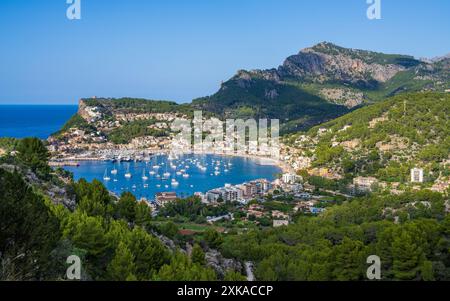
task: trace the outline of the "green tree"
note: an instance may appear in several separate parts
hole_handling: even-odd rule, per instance
[[[136,211],[137,201],[135,197],[132,193],[128,192],[124,192],[121,196],[117,204],[117,210],[119,217],[125,219],[130,222],[134,221],[136,216]]]
[[[130,249],[135,256],[136,270],[135,275],[140,280],[150,280],[155,272],[156,272],[165,264],[169,263],[170,259],[170,254],[162,243],[156,238],[147,233],[143,228],[137,227],[133,229],[130,238]]]
[[[135,221],[136,225],[146,228],[148,228],[151,224],[152,209],[146,204],[144,202],[140,202],[136,205],[135,210]]]
[[[416,278],[418,273],[422,256],[422,251],[418,245],[417,246],[411,235],[405,230],[401,230],[401,231],[394,239],[392,245],[393,267],[393,271],[394,277],[400,280],[412,280]]]
[[[128,281],[137,280],[135,275],[136,271],[136,266],[134,262],[134,256],[128,248],[125,243],[121,242],[118,246],[115,252],[114,258],[109,264],[107,270],[109,278],[114,281]]]
[[[50,211],[42,198],[33,192],[33,189],[26,184],[18,173],[10,173],[0,168],[0,280],[39,280],[45,276],[46,270],[50,264],[49,254],[55,246],[60,236],[59,223],[57,219]]]
[[[333,274],[336,279],[340,281],[350,281],[359,280],[363,277],[365,270],[364,268],[366,251],[363,243],[359,241],[352,240],[346,237],[345,237],[340,245],[336,246],[334,250],[335,252],[335,265],[334,269]]]
[[[169,265],[164,265],[155,276],[154,279],[160,281],[211,281],[216,280],[216,275],[214,271],[210,268],[206,268],[199,265],[191,262],[188,257],[180,253],[176,253],[173,257]]]
[[[179,230],[177,225],[175,223],[171,222],[164,223],[166,224],[161,225],[160,230],[162,234],[170,238],[174,238],[177,234]]]
[[[223,243],[223,239],[220,233],[219,234],[216,230],[209,228],[204,234],[204,238],[210,248],[217,249]]]
[[[192,262],[200,265],[204,265],[206,262],[205,258],[205,254],[202,248],[197,244],[195,244],[192,249],[191,258]]]
[[[48,165],[49,155],[48,151],[42,141],[36,138],[25,138],[20,141],[17,147],[18,155],[17,154],[18,159],[26,165],[30,167],[33,171],[37,173],[41,176],[48,178],[51,170]]]
[[[422,280],[427,281],[433,281],[435,280],[433,267],[433,263],[430,261],[424,261],[420,269],[421,271],[421,276]]]
[[[92,277],[96,278],[104,276],[105,263],[104,260],[109,245],[103,224],[105,220],[101,217],[97,216],[95,217],[89,216],[84,212],[77,210],[69,217],[63,231],[63,236],[73,242],[74,246],[87,251],[86,257],[87,261],[84,265]]]
[[[223,281],[224,280],[225,281],[235,282],[238,281],[245,281],[247,280],[246,276],[245,276],[240,273],[233,270],[229,270],[225,273]]]

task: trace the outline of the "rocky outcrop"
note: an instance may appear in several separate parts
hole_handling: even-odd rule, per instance
[[[382,64],[374,62],[370,60],[372,53],[367,51],[364,57],[360,50],[344,49],[329,43],[322,43],[312,48],[308,48],[301,51],[297,54],[289,57],[278,70],[281,77],[291,77],[320,83],[327,82],[345,82],[354,84],[370,86],[373,85],[372,81],[383,83],[389,80],[399,72],[405,70],[405,67],[395,64]]]
[[[205,253],[205,258],[208,266],[214,269],[220,278],[224,278],[223,277],[227,271],[231,270],[239,272],[241,272],[243,268],[241,263],[237,260],[224,258],[220,252],[219,251],[210,249],[209,251]]]
[[[16,165],[6,164],[1,164],[0,168],[10,172],[16,171],[20,173],[27,184],[34,187],[38,187],[42,193],[49,197],[54,204],[61,204],[72,210],[76,207],[76,202],[75,195],[69,192],[63,182],[56,184],[52,181],[46,181],[41,179],[35,174],[31,170],[20,167]]]

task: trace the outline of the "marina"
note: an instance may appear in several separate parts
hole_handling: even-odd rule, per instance
[[[273,165],[261,165],[258,160],[249,158],[214,155],[200,155],[190,154],[173,157],[163,154],[158,154],[141,161],[134,160],[126,161],[107,160],[103,161],[81,161],[78,166],[74,165],[66,165],[65,169],[73,173],[76,180],[83,178],[89,181],[96,179],[102,181],[105,186],[112,192],[119,195],[127,191],[131,192],[138,198],[145,198],[153,201],[156,193],[163,192],[176,192],[179,197],[188,197],[197,192],[204,193],[211,189],[229,184],[237,184],[261,178],[273,180],[277,174],[281,173],[281,169]]]

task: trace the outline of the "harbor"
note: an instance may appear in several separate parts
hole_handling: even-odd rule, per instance
[[[136,157],[113,158],[109,157],[102,160],[77,160],[78,165],[71,164],[65,165],[65,169],[73,173],[76,180],[84,178],[90,181],[96,179],[103,182],[106,187],[115,194],[119,195],[127,191],[132,192],[138,199],[143,198],[150,200],[154,200],[155,195],[160,192],[176,192],[179,197],[187,197],[193,195],[197,192],[205,193],[209,190],[229,184],[237,184],[261,178],[274,179],[282,170],[276,166],[270,165],[260,165],[258,161],[250,158],[213,155],[206,155],[188,154],[177,156],[159,153],[150,156]]]

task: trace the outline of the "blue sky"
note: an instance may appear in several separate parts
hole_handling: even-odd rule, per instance
[[[321,41],[329,41],[345,47],[358,48],[393,53],[410,54],[419,57],[433,57],[450,53],[450,0],[382,0],[382,20],[368,20],[366,16],[367,0],[107,0],[81,0],[82,20],[71,21],[66,18],[66,0],[0,0],[0,103],[76,103],[80,97],[99,96],[116,97],[127,96],[188,102],[194,98],[211,94],[217,91],[221,81],[230,78],[238,69],[259,69],[277,67],[286,57]]]

